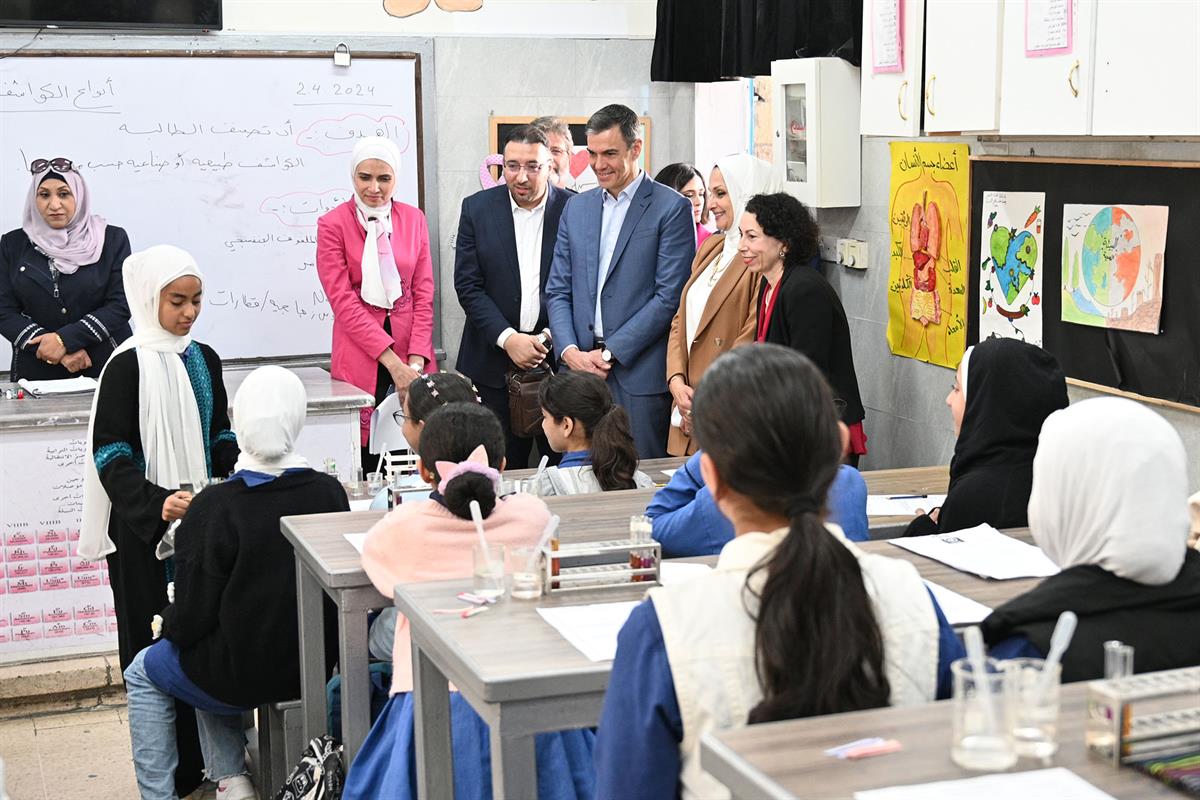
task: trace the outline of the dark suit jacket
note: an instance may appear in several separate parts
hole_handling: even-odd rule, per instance
[[[463,201],[456,243],[454,281],[457,297],[467,316],[456,361],[458,370],[480,385],[499,388],[504,386],[505,374],[511,363],[505,352],[496,345],[497,338],[508,326],[520,331],[521,283],[512,211],[507,187],[502,185],[475,193]],[[539,291],[544,290],[552,259],[560,217],[570,193],[550,185],[543,225]],[[548,326],[547,311],[543,300],[535,330],[539,331]]]
[[[764,340],[795,349],[807,356],[820,368],[830,383],[835,396],[845,401],[846,405],[843,421],[849,424],[861,421],[865,415],[860,396],[854,365],[847,317],[839,297],[821,273],[807,265],[796,265],[785,269],[778,289],[779,293]],[[763,278],[759,292],[759,315],[763,313],[762,300],[767,281]]]

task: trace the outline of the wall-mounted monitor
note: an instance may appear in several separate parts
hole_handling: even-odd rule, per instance
[[[48,26],[78,28],[146,28],[220,30],[222,26],[222,0],[0,0],[0,26],[42,28]]]

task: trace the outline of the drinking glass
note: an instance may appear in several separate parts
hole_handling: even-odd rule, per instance
[[[368,494],[374,497],[383,488],[386,483],[384,473],[380,472],[371,472],[366,475]]]
[[[1003,662],[1008,678],[1008,701],[1011,706],[1014,746],[1018,756],[1048,760],[1058,750],[1057,733],[1061,664],[1055,664],[1048,671],[1044,659],[1018,658]]]
[[[508,570],[512,577],[511,596],[516,599],[537,599],[542,595],[541,559],[539,550],[532,546],[515,546],[508,549]]]
[[[484,545],[477,543],[473,549],[473,592],[483,597],[497,598],[505,594],[505,546],[498,544],[488,544],[485,549]]]
[[[1012,766],[1017,761],[1010,719],[1011,707],[1006,701],[1006,674],[1001,663],[994,659],[986,658],[983,676],[977,675],[968,659],[962,658],[951,663],[954,707],[951,756],[955,763],[966,769],[984,771],[1002,771]],[[987,687],[991,695],[985,695],[982,690]]]

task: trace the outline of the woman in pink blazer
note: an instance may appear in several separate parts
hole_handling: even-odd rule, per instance
[[[391,199],[401,158],[398,148],[389,139],[370,136],[359,141],[354,150],[352,164],[354,197],[318,219],[317,250],[317,272],[334,313],[331,364],[331,375],[374,395],[377,406],[395,386],[403,389],[422,372],[436,370],[432,345],[434,287],[428,230],[422,210]],[[362,409],[361,443],[366,456],[371,409]]]

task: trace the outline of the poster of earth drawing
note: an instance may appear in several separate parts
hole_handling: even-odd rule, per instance
[[[1067,204],[1063,207],[1062,276],[1062,321],[1087,325],[1154,334],[1159,334],[1165,264],[1165,247],[1169,209],[1165,206]]]
[[[985,191],[979,218],[982,226],[979,285],[979,338],[1003,337],[1019,339],[1038,346],[1042,346],[1042,293],[1043,235],[1045,195],[1040,192],[1019,192]]]
[[[965,349],[968,308],[969,160],[969,146],[959,143],[891,142],[892,165],[889,208],[890,254],[887,337],[892,353],[955,369]]]

